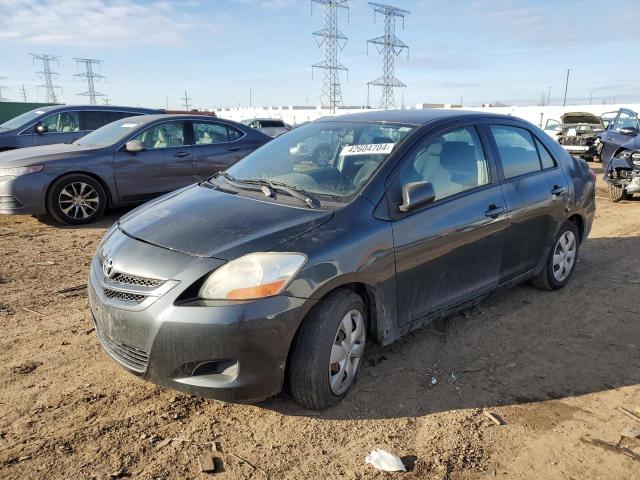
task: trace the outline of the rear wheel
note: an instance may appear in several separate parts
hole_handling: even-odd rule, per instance
[[[557,290],[564,287],[568,283],[577,262],[579,250],[579,234],[578,229],[575,223],[571,221],[567,221],[563,225],[554,239],[553,246],[549,253],[544,268],[541,273],[532,279],[533,284],[538,287],[547,290]]]
[[[101,184],[92,177],[82,174],[73,174],[62,177],[54,182],[48,193],[47,204],[47,211],[59,222],[72,225],[88,224],[100,218],[106,209],[106,193]]]
[[[307,408],[317,410],[324,409],[336,404],[346,396],[356,380],[358,371],[361,365],[366,343],[366,320],[364,304],[360,296],[349,290],[338,290],[315,306],[304,321],[293,344],[289,367],[289,381],[292,394],[296,401]]]
[[[624,187],[620,185],[615,185],[611,183],[608,183],[608,198],[613,202],[618,202],[624,199],[627,195],[624,190]]]

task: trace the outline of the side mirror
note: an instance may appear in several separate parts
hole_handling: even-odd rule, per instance
[[[132,140],[125,143],[125,150],[132,153],[136,153],[145,150],[145,148],[141,140]]]
[[[629,136],[637,136],[639,132],[637,128],[633,127],[624,127],[619,130],[621,134]]]
[[[432,184],[425,181],[419,181],[417,182],[411,182],[403,185],[402,190],[402,195],[403,203],[398,207],[400,211],[407,212],[428,204],[434,201],[435,197],[435,192]]]
[[[37,126],[36,124],[35,131],[39,134],[43,134],[48,132],[48,128],[47,126],[42,124],[38,124]]]

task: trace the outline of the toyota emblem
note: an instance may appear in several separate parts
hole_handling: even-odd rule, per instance
[[[110,278],[113,272],[114,266],[114,262],[112,258],[106,258],[103,263],[102,268],[104,275],[108,278]]]

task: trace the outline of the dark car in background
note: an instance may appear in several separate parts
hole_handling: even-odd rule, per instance
[[[619,110],[614,120],[610,123],[605,131],[601,134],[597,150],[604,167],[605,167],[618,152],[624,149],[629,150],[634,148],[626,148],[625,144],[634,140],[640,133],[640,122],[638,113],[626,108]]]
[[[62,223],[73,224],[89,223],[99,218],[107,207],[140,203],[167,192],[204,180],[218,171],[227,167],[272,138],[236,122],[201,116],[156,114],[125,118],[102,127],[70,144],[55,144],[9,151],[0,153],[0,214],[49,214]]]
[[[631,199],[634,194],[640,193],[640,135],[636,135],[635,137],[625,143],[614,153],[612,158],[604,166],[604,179],[608,186],[608,195],[610,200],[614,202]]]
[[[119,119],[137,115],[161,113],[163,111],[150,109],[131,107],[85,105],[53,105],[31,110],[0,124],[0,151],[28,147],[61,143],[71,143],[92,131]]]
[[[97,337],[110,356],[128,371],[156,383],[193,394],[233,401],[261,400],[279,392],[286,383],[299,404],[319,410],[339,402],[348,393],[364,363],[363,356],[368,342],[390,343],[431,320],[469,307],[491,292],[531,279],[539,287],[554,291],[567,284],[577,263],[580,245],[587,239],[595,213],[595,176],[584,160],[574,158],[538,128],[514,117],[453,110],[372,111],[315,121],[278,137],[215,177],[152,201],[127,214],[107,232],[91,262],[88,291]],[[292,152],[302,142],[332,145],[328,162],[321,164]]]

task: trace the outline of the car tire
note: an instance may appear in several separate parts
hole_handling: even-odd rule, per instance
[[[564,287],[569,281],[577,263],[580,244],[578,228],[574,222],[570,221],[566,221],[559,230],[554,239],[543,269],[539,274],[532,279],[532,283],[537,287],[546,290],[558,290]]]
[[[336,291],[316,305],[306,317],[296,335],[290,356],[288,378],[292,396],[300,405],[313,410],[323,410],[338,403],[346,396],[356,380],[359,368],[363,366],[363,355],[365,350],[367,323],[366,314],[362,298],[352,291],[344,289]],[[347,337],[347,331],[352,333]]]
[[[618,202],[626,198],[626,194],[623,186],[617,185],[611,184],[613,183],[608,183],[608,197],[610,201],[614,202]]]
[[[105,190],[99,182],[90,176],[82,174],[70,174],[57,179],[50,188],[47,197],[47,211],[54,219],[61,223],[71,225],[78,225],[87,224],[95,221],[101,217],[106,209],[107,197]]]

